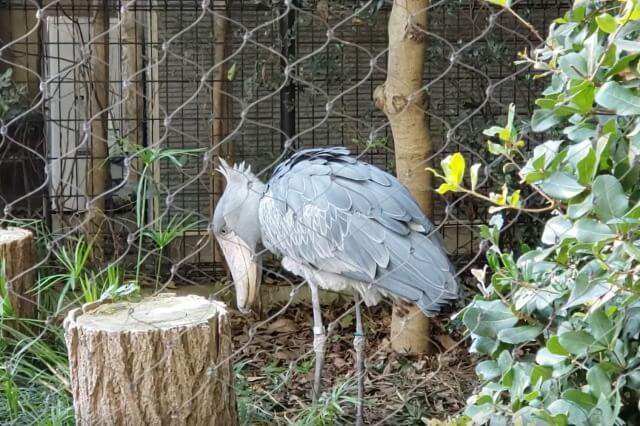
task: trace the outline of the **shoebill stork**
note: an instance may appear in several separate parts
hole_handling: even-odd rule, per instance
[[[433,316],[442,307],[458,297],[458,285],[452,265],[448,259],[441,239],[406,188],[393,176],[369,164],[352,158],[349,151],[342,147],[301,150],[277,166],[266,184],[260,181],[244,163],[231,167],[221,158],[219,170],[226,179],[226,187],[213,215],[212,230],[223,252],[233,278],[238,308],[243,312],[250,311],[257,301],[261,274],[261,252],[265,249],[280,257],[284,268],[307,282],[311,290],[314,325],[315,377],[312,394],[315,400],[319,395],[321,374],[324,357],[325,334],[320,309],[319,288],[335,291],[351,290],[355,296],[356,327],[354,343],[357,359],[359,401],[357,415],[360,422],[362,411],[364,338],[360,307],[361,301],[370,306],[379,303],[382,298],[415,303],[427,316]]]

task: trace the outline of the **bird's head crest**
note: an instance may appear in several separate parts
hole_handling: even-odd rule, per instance
[[[232,167],[220,156],[219,161],[220,165],[216,169],[216,171],[220,172],[225,178],[228,182],[233,177],[236,172],[239,175],[243,175],[249,178],[253,177],[253,173],[251,171],[251,166],[244,161],[240,163],[235,163]]]

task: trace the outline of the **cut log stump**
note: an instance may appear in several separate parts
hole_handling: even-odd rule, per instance
[[[32,232],[24,228],[13,228],[0,229],[0,263],[4,263],[4,277],[7,282],[7,292],[12,311],[12,316],[16,318],[34,318],[36,313],[36,305],[32,291],[35,283],[35,255],[34,236]]]
[[[225,304],[196,296],[175,297],[171,293],[148,298],[136,303],[124,302],[88,305],[70,312],[64,322],[65,334],[69,355],[72,391],[77,425],[234,425],[238,423],[233,383],[233,370],[231,360],[232,347],[228,317]]]

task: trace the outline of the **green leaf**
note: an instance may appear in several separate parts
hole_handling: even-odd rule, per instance
[[[513,327],[518,321],[509,308],[502,301],[474,301],[466,310],[463,316],[463,322],[470,332],[479,336],[492,338],[496,338],[499,330],[506,328]]]
[[[640,115],[640,97],[634,94],[632,90],[623,86],[615,81],[609,81],[602,86],[598,91],[595,98],[597,103],[605,108],[614,111],[616,114],[625,116],[632,115]]]
[[[477,365],[475,370],[477,375],[483,380],[487,381],[499,377],[501,374],[500,368],[496,361],[488,360],[481,362]]]
[[[502,155],[506,153],[506,151],[503,145],[495,143],[488,141],[487,144],[488,150],[491,154],[496,155]]]
[[[579,143],[571,144],[566,150],[566,156],[565,160],[570,164],[576,167],[580,161],[587,157],[589,153],[589,149],[592,149],[593,145],[592,141],[588,138]]]
[[[575,234],[577,240],[582,243],[595,243],[615,237],[615,235],[607,225],[588,218],[582,218],[577,221],[574,226]]]
[[[552,335],[548,340],[546,344],[547,349],[553,354],[565,357],[571,355],[561,344],[557,335]]]
[[[235,80],[236,72],[237,68],[236,63],[233,63],[229,68],[227,71],[227,80],[229,81],[233,81]]]
[[[630,63],[634,61],[638,57],[637,53],[633,55],[626,55],[619,59],[610,69],[605,76],[605,78],[609,78],[614,75],[619,73],[628,67]]]
[[[484,132],[482,132],[484,135],[492,137],[497,135],[505,128],[497,126],[493,126],[489,128],[482,131]]]
[[[488,3],[499,6],[504,7],[510,7],[511,1],[509,0],[486,0]]]
[[[577,80],[582,80],[587,78],[589,74],[588,69],[587,60],[583,54],[573,52],[560,57],[558,61],[561,71],[567,75],[570,79]]]
[[[597,170],[597,158],[595,150],[593,148],[589,148],[587,155],[577,163],[577,167],[579,182],[585,186],[590,184]]]
[[[626,213],[624,217],[626,218],[633,219],[640,219],[640,202],[638,202]]]
[[[452,157],[450,165],[450,176],[451,181],[449,182],[457,186],[462,182],[464,176],[465,166],[465,160],[461,153],[455,153]]]
[[[503,329],[499,331],[497,336],[499,340],[509,344],[519,344],[534,340],[540,333],[543,327],[535,325],[530,325],[528,326],[521,326]]]
[[[599,398],[600,395],[604,395],[605,397],[609,397],[612,389],[610,380],[607,374],[604,370],[600,365],[595,365],[591,367],[587,373],[587,381],[591,389],[591,393],[592,393],[594,397]]]
[[[614,33],[617,27],[617,24],[615,20],[609,13],[604,13],[596,17],[596,22],[600,30],[608,34]]]
[[[553,245],[567,237],[571,236],[571,231],[573,227],[573,223],[564,216],[556,216],[547,221],[541,238],[541,242],[548,245]]]
[[[597,70],[596,69],[603,52],[603,48],[598,40],[598,36],[597,32],[595,32],[585,40],[583,44],[584,46],[584,51],[586,55],[587,62],[588,76],[591,76],[595,74]]]
[[[585,187],[579,184],[577,180],[572,176],[563,172],[557,172],[538,183],[540,189],[553,198],[561,200],[567,200],[576,196],[584,191]]]
[[[534,385],[538,384],[539,381],[544,381],[550,379],[552,376],[552,369],[550,368],[539,365],[534,365],[531,372],[531,384]]]
[[[509,128],[503,128],[499,133],[499,138],[500,140],[505,142],[510,140],[511,138],[511,129]]]
[[[526,372],[524,370],[521,363],[516,363],[512,370],[512,382],[510,387],[511,399],[512,403],[523,399],[525,390],[530,384],[530,375]]]
[[[438,188],[437,193],[443,194],[450,191],[455,192],[460,191],[460,184],[463,180],[465,168],[465,160],[461,153],[456,153],[448,156],[441,161],[441,166],[444,173],[444,178],[445,182]]]
[[[578,275],[575,280],[575,284],[571,290],[571,294],[564,308],[571,308],[580,305],[594,303],[599,298],[609,292],[611,288],[609,284],[605,281],[592,279],[586,276]]]
[[[620,218],[628,211],[629,205],[629,201],[619,181],[614,176],[608,175],[600,175],[594,180],[592,189],[594,210],[599,219],[606,221],[613,218]]]
[[[554,110],[544,109],[535,110],[532,116],[531,123],[531,129],[535,132],[543,132],[549,129],[562,121],[562,119]]]
[[[604,426],[614,426],[618,424],[617,419],[617,415],[614,414],[614,409],[612,406],[616,407],[615,411],[617,412],[619,409],[619,404],[616,400],[617,398],[612,399],[607,395],[601,393],[598,399],[598,402],[596,406],[596,410],[600,411],[600,418],[596,420],[599,421],[599,425]]]
[[[608,346],[614,339],[614,334],[617,328],[613,321],[605,313],[603,308],[601,308],[596,310],[587,317],[587,322],[591,328],[592,333],[595,339],[601,343]]]
[[[624,246],[625,250],[630,257],[637,261],[640,261],[640,248],[633,244],[628,242],[624,242]]]
[[[478,175],[481,164],[475,164],[470,167],[471,191],[475,191],[478,181]]]
[[[474,336],[471,346],[469,350],[472,353],[478,353],[486,355],[490,355],[494,353],[498,347],[498,341],[488,338],[480,336]]]
[[[559,336],[559,343],[571,353],[575,355],[586,355],[590,348],[595,343],[595,339],[588,333],[583,331],[572,331],[564,333]]]
[[[559,355],[551,353],[548,348],[542,348],[537,351],[536,357],[536,363],[542,366],[552,367],[566,360],[566,356]]]
[[[563,415],[568,416],[568,424],[575,425],[583,425],[588,424],[588,419],[584,409],[574,403],[564,399],[558,399],[551,403],[548,407],[549,412],[554,416],[559,415]]]
[[[628,52],[632,54],[635,54],[640,52],[640,42],[636,41],[626,40],[620,39],[616,39],[614,43],[621,50],[627,51]]]
[[[562,398],[572,402],[583,408],[590,410],[597,404],[597,399],[591,395],[576,389],[569,389],[562,393]]]
[[[498,365],[502,375],[506,374],[512,367],[513,365],[513,359],[511,355],[508,350],[503,350],[498,357],[497,362]]]
[[[457,189],[447,183],[442,183],[436,190],[439,194],[443,195],[451,191],[451,192],[455,192]]]
[[[582,113],[588,113],[592,109],[595,96],[595,86],[589,81],[585,81],[584,87],[581,87],[578,91],[574,93],[571,99],[574,104],[580,109]]]
[[[566,134],[569,139],[575,142],[579,142],[588,139],[594,138],[596,134],[595,131],[595,127],[590,123],[581,123],[574,126],[568,126],[563,129],[563,133]]]
[[[573,203],[568,206],[567,211],[567,216],[571,219],[578,219],[583,216],[590,212],[593,208],[593,197],[590,193],[583,201],[577,203]]]

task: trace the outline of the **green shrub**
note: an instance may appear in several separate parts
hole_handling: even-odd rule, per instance
[[[483,386],[469,400],[465,415],[476,423],[504,424],[597,425],[640,424],[638,401],[640,393],[640,69],[640,0],[605,1],[576,0],[571,10],[556,20],[544,45],[524,59],[550,81],[529,122],[518,124],[512,107],[506,126],[487,129],[489,151],[501,157],[506,173],[517,173],[520,183],[504,186],[501,192],[487,195],[479,192],[482,171],[480,164],[469,167],[471,185],[465,185],[465,159],[458,153],[446,159],[438,176],[444,180],[439,193],[453,192],[479,197],[493,204],[491,225],[482,227],[481,233],[488,246],[487,255],[488,271],[474,271],[481,293],[459,314],[472,339],[471,351],[487,357],[476,367]],[[512,210],[550,216],[539,239],[539,247],[519,251],[520,255],[501,249],[500,234],[504,214]],[[526,153],[524,139],[529,131],[556,135]]]

